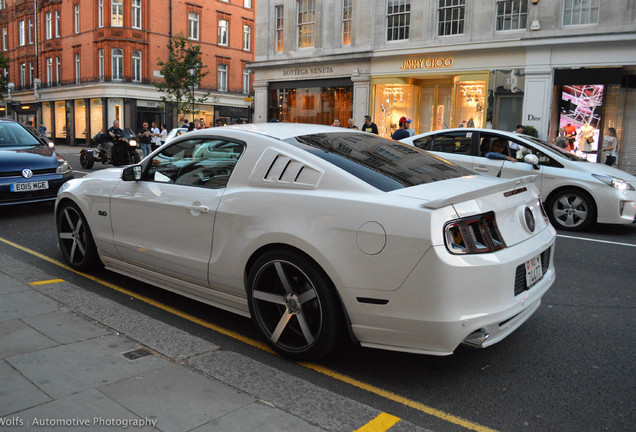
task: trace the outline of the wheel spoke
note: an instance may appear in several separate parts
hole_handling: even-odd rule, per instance
[[[291,314],[286,310],[281,317],[271,337],[272,342],[277,343],[279,339],[290,320],[292,316],[292,314]]]
[[[313,299],[317,297],[317,295],[314,289],[310,289],[304,293],[299,296],[298,297],[299,302],[302,304],[306,303]]]
[[[254,298],[272,303],[284,305],[285,304],[283,296],[269,293],[262,291],[253,291],[253,296]]]
[[[554,208],[553,213],[556,219],[561,219],[568,214],[562,209],[555,209]]]
[[[573,201],[571,205],[573,208],[577,208],[582,204],[585,202],[580,198],[581,197],[575,196]]]
[[[68,210],[70,209],[66,208],[64,211],[65,218],[67,219],[67,223],[69,224],[69,228],[73,231],[75,227]]]
[[[293,292],[291,286],[282,266],[281,262],[278,261],[274,263],[275,268],[279,277],[284,288],[287,293],[291,293]]]
[[[74,242],[73,242],[70,253],[69,254],[69,259],[70,263],[74,263],[75,262],[74,257],[75,257],[76,245],[78,243]]]
[[[305,319],[304,314],[301,310],[296,316],[303,334],[307,342],[307,344],[311,344],[314,342],[314,338]]]
[[[62,232],[58,234],[60,239],[68,240],[72,240],[73,236],[72,233]]]
[[[80,240],[78,239],[76,242],[78,248],[82,258],[83,257],[86,255],[86,249]]]
[[[562,208],[566,208],[570,206],[570,203],[567,196],[563,195],[565,196],[561,196],[558,200],[559,205],[560,204]]]

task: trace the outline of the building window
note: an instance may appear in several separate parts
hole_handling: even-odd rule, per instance
[[[496,5],[496,30],[500,31],[524,29],[526,27],[527,13],[527,2],[524,0],[499,0]]]
[[[141,0],[133,0],[132,5],[132,27],[137,29],[141,29],[142,27],[142,7]]]
[[[25,44],[25,20],[24,22],[23,20],[19,22],[19,31],[18,29],[19,37],[19,46],[24,46]]]
[[[297,7],[298,14],[297,23],[297,32],[298,48],[314,47],[315,6],[315,0],[297,0]]]
[[[53,81],[53,59],[50,57],[46,59],[46,79],[47,85],[51,86]]]
[[[132,53],[133,76],[133,82],[142,82],[142,55],[141,51],[137,50],[133,50]]]
[[[438,36],[457,35],[464,33],[465,1],[466,0],[439,0],[438,21]]]
[[[199,14],[195,12],[189,12],[188,17],[188,38],[194,40],[199,40]]]
[[[112,54],[112,81],[123,81],[123,50],[119,48],[113,48],[111,52]]]
[[[26,65],[25,63],[21,63],[20,66],[20,83],[21,87],[25,87],[26,79]]]
[[[245,94],[249,94],[250,92],[250,73],[248,69],[244,67],[243,72],[243,93]]]
[[[51,12],[47,12],[45,15],[45,35],[46,39],[51,39],[52,37],[52,17]]]
[[[563,25],[566,26],[593,24],[597,24],[599,17],[599,0],[564,0],[563,19]]]
[[[283,14],[284,11],[283,6],[276,6],[275,9],[276,42],[275,51],[278,52],[283,52],[284,31],[283,28],[284,21]]]
[[[251,50],[251,27],[248,25],[244,25],[243,40],[243,49],[247,51]]]
[[[61,62],[60,57],[56,57],[56,82],[59,86],[61,79]]]
[[[80,30],[80,11],[79,4],[74,5],[74,32],[79,34]]]
[[[29,44],[33,44],[33,23],[32,19],[29,18],[28,21],[28,42]]]
[[[252,7],[252,3],[251,0],[244,0],[244,7],[246,8],[250,8]]]
[[[2,31],[2,47],[3,51],[7,51],[8,50],[7,39],[7,28],[3,28]]]
[[[387,0],[387,41],[404,40],[409,39],[410,15],[410,0]]]
[[[104,81],[105,70],[104,63],[104,50],[99,48],[98,53],[98,63],[99,61],[98,67],[99,79],[100,81]]]
[[[78,53],[76,53],[74,57],[75,57],[75,82],[78,83],[80,82],[80,77],[81,79],[80,72],[80,54]]]
[[[228,68],[227,64],[218,64],[218,91],[227,91],[227,86]]]
[[[111,0],[111,25],[117,27],[123,26],[123,0]]]
[[[220,19],[218,23],[218,45],[224,46],[228,46],[228,21],[224,19]]]
[[[105,0],[98,0],[98,27],[100,27],[100,28],[104,26],[104,6],[103,1]]]
[[[351,45],[351,36],[352,14],[352,0],[343,0],[342,21],[342,45]]]
[[[61,11],[57,10],[55,12],[55,37],[58,38],[60,37],[60,12]]]

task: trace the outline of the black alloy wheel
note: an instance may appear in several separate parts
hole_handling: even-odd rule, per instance
[[[548,215],[553,225],[557,228],[573,231],[578,231],[588,229],[596,220],[596,208],[592,198],[586,193],[578,189],[573,188],[569,188],[558,191],[550,199],[547,208]]]
[[[80,163],[83,169],[89,169],[93,167],[94,163],[94,157],[92,153],[93,152],[81,151],[80,154]]]
[[[87,222],[80,209],[74,203],[66,202],[60,205],[57,212],[56,219],[56,223],[59,247],[64,257],[71,267],[77,270],[86,271],[97,268],[100,264],[98,253]]]
[[[285,250],[269,251],[259,258],[253,266],[248,278],[248,298],[251,315],[261,333],[272,348],[282,355],[295,360],[303,360],[314,359],[324,355],[341,342],[344,325],[343,313],[333,284],[320,268],[305,256]]]

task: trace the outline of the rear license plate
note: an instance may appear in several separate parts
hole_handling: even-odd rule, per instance
[[[530,260],[526,261],[525,265],[526,271],[526,277],[527,287],[529,288],[541,279],[543,275],[541,257],[540,255],[539,255]]]
[[[19,183],[14,183],[10,185],[11,192],[25,192],[37,190],[43,190],[49,188],[48,181],[41,181],[37,182]]]

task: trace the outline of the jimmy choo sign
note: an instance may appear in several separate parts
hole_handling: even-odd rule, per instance
[[[443,58],[442,56],[438,58],[430,58],[411,60],[404,60],[401,69],[403,70],[422,69],[445,68],[450,68],[453,64],[454,60],[450,57]]]

